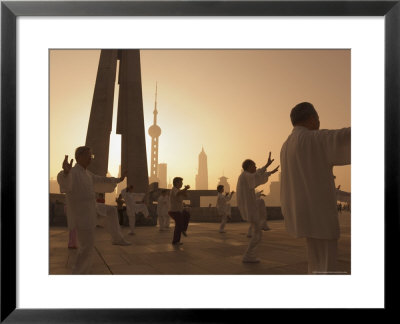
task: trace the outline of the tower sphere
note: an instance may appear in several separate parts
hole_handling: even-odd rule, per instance
[[[161,128],[157,125],[152,125],[151,127],[150,125],[148,132],[151,137],[159,137],[161,134]]]

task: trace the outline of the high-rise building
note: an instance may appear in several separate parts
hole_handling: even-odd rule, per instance
[[[228,178],[224,176],[223,176],[219,178],[219,182],[218,185],[223,185],[224,187],[224,192],[230,192],[230,186],[228,182],[227,181]]]
[[[208,190],[208,171],[207,160],[207,156],[204,151],[204,147],[202,150],[199,155],[198,173],[195,180],[196,182],[196,190]]]
[[[167,164],[165,163],[162,163],[158,164],[158,174],[159,184],[159,188],[167,189]]]
[[[157,85],[156,83],[155,101],[155,105],[153,113],[154,114],[153,125],[149,128],[148,132],[152,139],[151,150],[151,168],[150,174],[149,183],[158,182],[159,182],[158,171],[158,139],[161,134],[161,129],[157,124],[157,113],[158,115],[157,106]]]
[[[265,199],[267,206],[280,206],[280,187],[281,173],[279,173],[279,181],[272,181],[270,184],[270,191],[269,195],[266,196]]]

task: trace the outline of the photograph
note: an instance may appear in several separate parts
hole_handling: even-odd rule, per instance
[[[126,275],[351,275],[351,49],[49,49],[49,274]]]

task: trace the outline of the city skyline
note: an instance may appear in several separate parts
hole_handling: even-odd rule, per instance
[[[299,101],[309,101],[314,104],[320,116],[322,128],[340,128],[350,126],[350,51],[346,50],[142,50],[141,56],[145,129],[149,129],[153,122],[154,88],[158,81],[158,124],[163,130],[159,145],[159,162],[168,164],[168,179],[178,176],[184,177],[184,183],[195,189],[195,176],[197,172],[197,158],[199,147],[206,146],[208,159],[209,189],[214,189],[222,175],[228,176],[233,190],[241,170],[241,162],[247,158],[253,159],[260,168],[266,161],[270,150],[275,161],[274,166],[279,164],[280,147],[291,131],[289,116],[290,110]],[[50,55],[50,177],[55,178],[60,169],[65,153],[73,158],[74,148],[84,144],[100,50],[51,50]],[[120,157],[120,141],[113,125],[110,141],[110,156],[109,171],[113,176],[117,176]],[[350,176],[350,166],[333,168],[338,183],[344,191],[351,191]],[[150,170],[151,137],[146,134],[148,165]],[[258,188],[268,194],[269,183]],[[269,181],[278,181],[277,175],[273,175]],[[74,129],[73,136],[62,136],[69,133]]]

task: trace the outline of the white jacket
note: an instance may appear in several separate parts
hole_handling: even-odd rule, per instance
[[[64,176],[64,171],[59,172],[57,179],[60,186],[60,193],[66,193],[66,195],[68,226],[71,229],[75,228],[80,229],[91,229],[95,227],[97,214],[96,209],[95,192],[113,192],[117,183],[119,182],[119,178],[106,177],[95,175],[78,164],[75,164],[68,174]]]
[[[258,217],[258,213],[257,209],[255,189],[258,186],[267,182],[269,177],[265,167],[257,169],[255,173],[251,173],[247,171],[242,172],[238,179],[236,192],[237,204],[242,218],[250,222],[257,221]]]
[[[335,130],[316,130],[312,131],[302,126],[296,126],[283,145],[280,153],[281,171],[281,207],[288,233],[298,237],[308,237],[320,239],[336,239],[340,236],[336,200],[336,193],[332,166],[350,164],[351,148],[351,128],[346,128]]]

